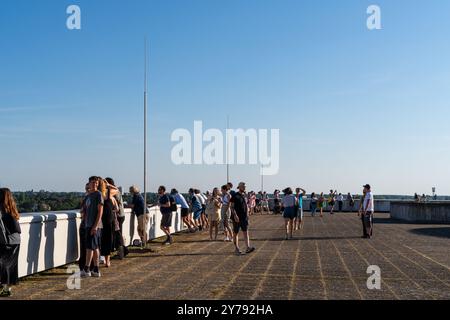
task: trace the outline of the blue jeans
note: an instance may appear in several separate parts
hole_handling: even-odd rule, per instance
[[[317,208],[317,204],[315,203],[311,203],[311,209],[310,207],[311,215],[312,216],[314,216],[316,212]]]

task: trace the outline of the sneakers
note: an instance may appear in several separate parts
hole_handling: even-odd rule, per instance
[[[235,250],[235,255],[240,256],[242,255],[241,251],[237,248]]]
[[[7,289],[3,288],[0,293],[0,297],[10,297],[12,295],[11,290],[12,289]]]
[[[173,244],[173,238],[170,236],[168,236],[166,240],[161,244],[165,245],[169,245]]]
[[[80,276],[83,277],[90,277],[92,276],[91,271],[82,270],[80,273]]]
[[[99,270],[95,271],[93,271],[91,272],[92,276],[92,277],[96,277],[97,278],[101,277],[101,274]]]
[[[224,240],[224,242],[229,242],[230,241],[229,237],[225,237]]]
[[[255,251],[255,247],[249,247],[248,249],[247,247],[246,254],[252,253],[251,252]]]

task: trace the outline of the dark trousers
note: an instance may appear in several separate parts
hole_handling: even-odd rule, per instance
[[[370,212],[366,215],[362,214],[361,217],[363,229],[363,236],[366,237],[370,236],[370,238],[373,234],[373,216]]]
[[[338,201],[338,204],[339,212],[342,212],[343,206],[343,201]]]
[[[126,256],[128,254],[128,250],[124,242],[122,230],[123,230],[123,225],[125,218],[126,217],[119,217],[117,218],[119,225],[119,231],[115,231],[114,236],[114,246],[117,251],[121,245],[124,249],[124,252]]]
[[[83,224],[81,224],[79,229],[80,247],[79,261],[78,262],[80,270],[83,270],[85,266],[86,262],[86,230]],[[94,267],[94,263],[92,259],[90,269],[92,270]]]

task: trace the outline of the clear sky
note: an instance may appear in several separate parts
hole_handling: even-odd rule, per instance
[[[320,192],[335,188],[342,192],[358,192],[362,184],[371,183],[375,193],[394,194],[429,193],[435,185],[439,194],[450,194],[450,36],[450,0],[388,0],[298,1],[286,0],[135,0],[131,1],[99,0],[68,1],[62,0],[1,0],[0,5],[0,185],[16,190],[80,191],[89,175],[113,176],[120,185],[142,184],[143,39],[147,34],[150,44],[149,81],[149,189],[154,190],[161,184],[185,191],[190,185],[203,189],[222,185],[226,179],[225,166],[176,166],[172,164],[170,134],[177,128],[193,129],[193,120],[202,120],[206,128],[226,129],[226,114],[230,114],[230,128],[280,128],[280,170],[278,175],[265,177],[265,188],[270,191],[287,186],[302,186],[309,191]],[[236,183],[245,180],[251,190],[260,187],[259,166],[231,166],[231,180]],[[366,26],[366,9],[372,3],[381,7],[382,30],[369,31]],[[82,30],[66,29],[66,7],[75,3],[81,7]]]

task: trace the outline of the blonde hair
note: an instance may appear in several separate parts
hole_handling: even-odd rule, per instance
[[[105,180],[100,178],[99,181],[99,185],[98,189],[102,194],[103,198],[105,198],[106,200],[107,194],[107,184]]]

